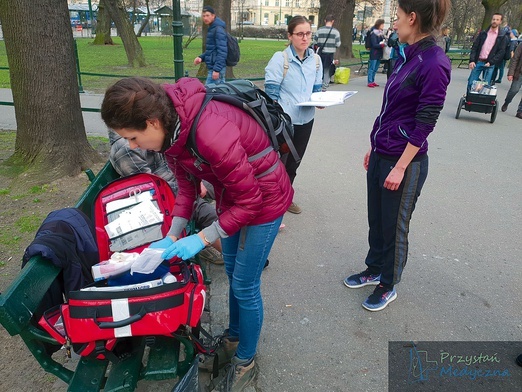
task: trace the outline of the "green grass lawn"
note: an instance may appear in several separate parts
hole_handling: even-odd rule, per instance
[[[163,77],[174,77],[173,55],[173,41],[171,36],[140,37],[139,39],[145,54],[147,66],[140,68],[132,68],[128,67],[124,48],[119,37],[112,38],[116,45],[107,46],[92,45],[93,38],[76,38],[78,49],[80,68],[81,72],[114,75],[119,77],[111,77],[82,75],[82,84],[85,91],[103,92],[108,86],[121,77],[128,76]],[[287,41],[245,39],[240,43],[241,55],[241,61],[234,69],[235,78],[263,79],[264,75],[264,69],[274,52],[283,50],[286,46]],[[184,68],[191,76],[195,77],[199,67],[193,65],[194,58],[201,53],[201,39],[195,39],[184,52],[185,63]],[[8,70],[0,69],[0,88],[10,88],[10,83]],[[0,42],[0,67],[8,67],[4,40]],[[354,45],[354,55],[358,58],[358,50],[363,49],[361,45]],[[353,59],[344,63],[354,63],[358,61]]]

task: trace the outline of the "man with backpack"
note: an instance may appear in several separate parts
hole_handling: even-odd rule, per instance
[[[323,69],[323,90],[329,86],[331,74],[330,69],[332,64],[334,64],[334,56],[337,49],[341,44],[340,35],[339,31],[333,27],[334,22],[334,18],[331,14],[326,16],[325,21],[325,25],[319,28],[314,36],[313,44],[317,46],[317,53],[321,58]]]
[[[225,83],[226,63],[228,51],[226,26],[225,22],[216,16],[214,8],[207,5],[202,9],[202,20],[208,27],[205,52],[195,58],[194,65],[198,65],[202,62],[206,63],[208,70],[208,74],[205,85],[214,84]]]

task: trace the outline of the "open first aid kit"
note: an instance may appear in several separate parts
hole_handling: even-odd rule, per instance
[[[172,222],[172,211],[175,201],[174,193],[167,182],[160,177],[146,173],[141,173],[115,180],[101,189],[94,202],[93,217],[96,230],[96,237],[99,249],[100,260],[108,260],[113,252],[140,252],[152,242],[162,239],[167,234]]]
[[[174,259],[169,262],[161,260],[161,250],[148,248],[149,244],[164,237],[170,228],[175,197],[168,183],[161,178],[151,174],[137,174],[115,180],[101,189],[94,202],[93,217],[101,262],[93,267],[94,284],[77,291],[70,291],[68,302],[45,312],[39,323],[58,342],[72,347],[76,353],[85,356],[93,356],[99,359],[110,358],[111,352],[121,338],[158,335],[171,336],[182,326],[197,327],[205,305],[206,289],[201,269],[198,265]],[[107,279],[120,273],[147,273],[159,263],[166,264],[162,277],[151,274],[150,280],[126,285],[110,286]]]

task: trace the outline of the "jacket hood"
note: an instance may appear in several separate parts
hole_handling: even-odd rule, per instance
[[[220,27],[226,28],[226,25],[224,21],[218,17],[216,17],[214,21],[209,27],[210,28],[215,28],[219,26]]]
[[[162,86],[172,101],[180,120],[180,133],[178,138],[169,149],[169,153],[175,156],[179,155],[182,151],[187,141],[188,135],[193,122],[199,111],[205,97],[206,91],[205,86],[196,78],[184,78],[179,79],[175,84],[166,84]]]

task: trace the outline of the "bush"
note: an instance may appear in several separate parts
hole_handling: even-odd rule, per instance
[[[260,38],[281,39],[287,39],[287,31],[285,27],[260,27],[248,26],[244,26],[241,28],[235,28],[230,31],[233,36],[241,36],[242,32],[244,37]]]

